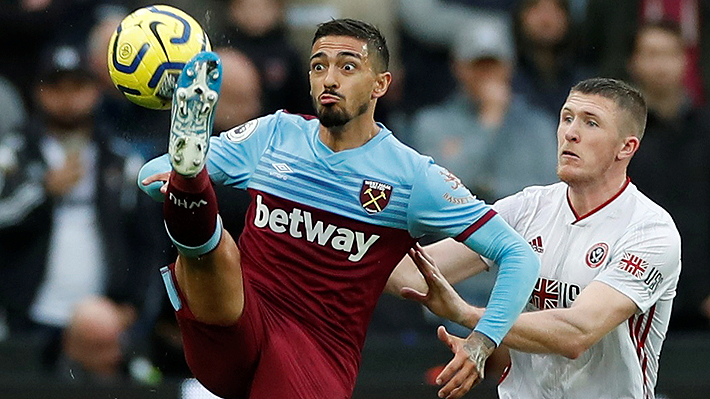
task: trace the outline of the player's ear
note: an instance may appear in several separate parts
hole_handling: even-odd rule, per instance
[[[627,136],[623,140],[621,149],[617,155],[617,159],[620,160],[631,158],[639,148],[640,142],[639,138],[635,136]]]
[[[372,94],[372,98],[376,99],[381,97],[385,95],[390,85],[392,80],[392,74],[388,71],[384,71],[386,72],[377,73],[376,76],[374,88]]]

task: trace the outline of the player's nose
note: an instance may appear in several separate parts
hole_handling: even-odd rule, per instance
[[[327,71],[324,78],[323,83],[324,87],[329,88],[336,88],[340,85],[339,84],[337,77],[337,73],[336,68],[334,68],[330,67]]]
[[[579,129],[576,120],[570,124],[562,127],[563,131],[563,136],[566,141],[575,142],[579,142],[580,137],[579,134]]]

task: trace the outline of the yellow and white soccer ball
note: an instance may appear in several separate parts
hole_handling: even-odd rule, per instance
[[[109,74],[113,83],[128,99],[137,104],[152,109],[165,109],[170,108],[174,85],[186,62],[201,51],[210,51],[211,47],[208,37],[198,22],[186,13],[176,8],[165,5],[154,5],[138,9],[124,18],[110,39],[108,53],[108,64]]]

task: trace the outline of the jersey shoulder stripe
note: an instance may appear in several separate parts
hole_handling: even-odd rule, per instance
[[[462,242],[464,241],[483,226],[487,222],[497,214],[494,209],[491,209],[487,212],[475,222],[460,234],[454,238],[456,240]]]
[[[270,148],[264,155],[261,160],[267,167],[276,163],[292,163],[298,165],[305,174],[317,178],[321,178],[325,176],[329,177],[329,170],[325,170],[322,164],[318,164],[299,157],[294,155],[281,152],[276,149]],[[364,180],[371,179],[371,176],[353,173],[338,173],[338,180],[331,182],[334,184],[349,184],[355,182],[360,182]],[[399,198],[405,200],[409,199],[412,186],[411,184],[401,184],[386,182],[398,188],[398,190],[393,190],[392,194],[393,198]]]
[[[269,156],[274,159],[278,159],[280,158],[285,161],[289,161],[298,162],[307,167],[318,168],[319,164],[294,154],[289,153],[282,151],[275,147],[271,147],[265,156]],[[359,180],[361,180],[369,177],[369,176],[359,173],[344,171],[338,176]],[[406,190],[410,190],[413,186],[410,184],[401,183],[400,186]]]
[[[352,187],[360,188],[364,180],[354,181],[336,181],[312,170],[308,170],[298,174],[287,180],[281,182],[282,188],[289,188],[304,195],[314,191],[314,187],[318,187],[318,190],[322,193],[328,193],[328,198],[346,204],[350,204],[352,208],[357,210],[362,207],[351,201]],[[399,194],[405,196],[404,201],[390,200],[385,211],[389,214],[405,217],[408,194]],[[255,175],[267,182],[273,177],[271,174],[267,175],[263,169],[259,169]],[[393,187],[392,191],[403,191],[405,190]],[[265,165],[264,169],[268,169],[269,165]],[[390,197],[395,198],[394,193]]]
[[[355,201],[341,201],[319,190],[314,190],[309,186],[304,184],[292,183],[287,185],[275,180],[272,176],[266,176],[264,172],[257,171],[254,175],[249,186],[252,189],[261,191],[267,193],[295,202],[304,204],[316,208],[363,222],[372,223],[375,219],[385,226],[406,229],[406,221],[403,217],[396,215],[391,211],[385,214],[380,213],[374,217],[367,215]],[[280,185],[276,190],[274,187],[275,183]],[[393,215],[388,217],[389,214]]]

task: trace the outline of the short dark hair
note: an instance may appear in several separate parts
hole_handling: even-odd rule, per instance
[[[379,30],[374,26],[366,22],[352,19],[334,19],[329,21],[319,24],[314,36],[312,43],[313,45],[320,38],[326,36],[346,36],[365,41],[367,43],[368,51],[372,51],[376,55],[375,60],[375,64],[376,72],[384,72],[388,70],[389,62],[389,52],[385,38]]]
[[[643,137],[646,124],[647,110],[646,102],[640,91],[624,81],[610,78],[589,78],[578,83],[570,89],[570,94],[575,92],[590,95],[598,95],[608,99],[613,100],[619,109],[627,113],[631,122],[635,125],[632,135],[636,136],[640,141]]]

